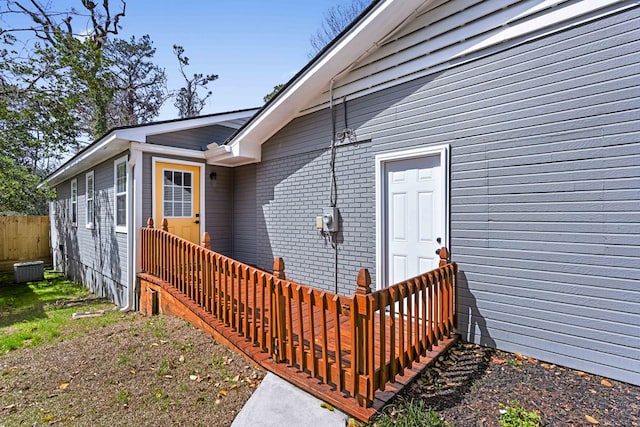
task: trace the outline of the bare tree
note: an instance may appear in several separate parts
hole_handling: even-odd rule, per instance
[[[37,0],[6,0],[6,13],[19,13],[29,16],[34,24],[28,27],[6,28],[0,29],[0,35],[8,32],[31,31],[40,39],[53,46],[57,44],[59,35],[64,34],[78,36],[87,36],[86,28],[75,32],[71,21],[75,17],[86,17],[91,23],[90,35],[98,48],[102,48],[105,44],[109,34],[117,35],[120,28],[119,23],[120,19],[126,15],[126,0],[121,0],[122,10],[113,14],[108,0],[102,0],[101,5],[91,0],[80,0],[84,10],[72,8],[68,11],[59,11],[51,10],[48,6]]]
[[[205,75],[201,73],[194,73],[192,77],[188,77],[185,69],[189,64],[189,58],[184,55],[184,48],[178,45],[174,45],[173,50],[179,62],[179,70],[185,81],[185,85],[179,89],[175,96],[176,98],[174,105],[178,110],[179,116],[182,118],[198,116],[206,104],[206,100],[212,95],[212,91],[207,91],[206,95],[202,96],[197,92],[201,88],[207,89],[207,84],[218,79],[218,75],[212,74]]]
[[[50,193],[37,185],[55,166],[61,157],[77,146],[77,138],[90,135],[95,137],[104,133],[108,124],[106,114],[114,93],[110,61],[102,54],[108,36],[118,34],[120,19],[125,16],[125,1],[118,13],[112,13],[108,0],[76,0],[79,9],[56,10],[60,3],[47,0],[0,0],[0,211],[9,210],[28,214],[45,213]]]
[[[319,29],[311,36],[310,41],[312,48],[311,57],[319,52],[353,21],[371,2],[371,0],[350,0],[350,2],[338,4],[329,8],[324,14],[324,19]]]

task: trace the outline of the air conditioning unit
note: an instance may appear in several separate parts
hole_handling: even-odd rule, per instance
[[[14,279],[15,283],[23,283],[25,282],[43,280],[44,278],[44,261],[33,261],[31,262],[26,262],[18,263],[14,264]]]

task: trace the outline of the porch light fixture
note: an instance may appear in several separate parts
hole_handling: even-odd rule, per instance
[[[217,179],[217,173],[215,172],[211,172],[209,175],[210,180],[212,181]]]

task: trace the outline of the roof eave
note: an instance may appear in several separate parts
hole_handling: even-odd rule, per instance
[[[81,152],[50,175],[43,181],[51,187],[53,187],[85,170],[89,169],[93,165],[112,157],[127,149],[130,141],[122,138],[118,133],[114,131],[104,137],[96,144]]]
[[[326,91],[333,80],[349,69],[352,64],[378,47],[377,43],[391,33],[419,8],[424,5],[425,0],[385,0],[377,3],[361,17],[359,21],[332,43],[331,47],[313,59],[311,63],[272,100],[254,115],[228,142],[233,151],[243,151],[245,146],[254,145],[258,148],[297,115],[307,104],[310,100]],[[208,148],[215,151],[216,145],[212,144]]]
[[[260,162],[261,158],[261,154],[260,145],[256,144],[234,145],[219,145],[214,143],[209,145],[209,149],[205,153],[205,157],[208,164],[220,166],[233,167]]]
[[[147,136],[171,132],[175,132],[199,127],[219,124],[233,126],[231,122],[249,117],[257,112],[259,108],[251,108],[202,116],[191,118],[170,120],[134,126],[115,128],[70,159],[45,179],[41,185],[47,184],[51,187],[55,186],[69,178],[82,172],[101,162],[106,160],[127,149],[131,142],[145,144]]]

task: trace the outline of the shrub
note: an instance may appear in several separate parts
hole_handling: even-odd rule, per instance
[[[517,400],[513,400],[504,410],[504,413],[502,413],[499,420],[501,427],[539,427],[541,423],[541,418],[535,411],[528,411],[521,406]]]

